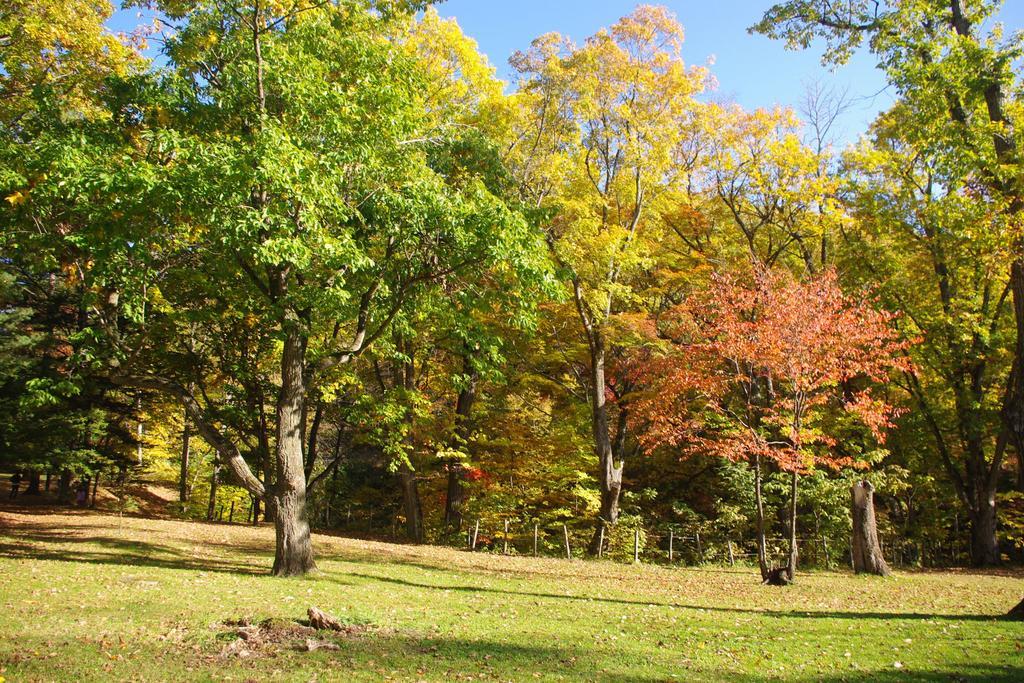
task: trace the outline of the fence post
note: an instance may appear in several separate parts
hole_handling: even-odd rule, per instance
[[[728,542],[729,562],[731,567],[735,565],[733,546],[732,542],[730,539]]]
[[[471,550],[475,550],[477,543],[478,539],[478,535],[480,522],[478,517],[476,521],[475,527],[473,533],[471,548]]]
[[[508,553],[509,524],[507,517],[504,521],[504,535],[503,550],[503,554],[507,555]]]
[[[233,519],[235,507],[235,502],[233,499],[231,502],[229,518],[229,523],[233,523]]]
[[[533,548],[533,556],[538,558],[538,522],[535,521],[534,525]]]
[[[639,526],[634,531],[634,563],[639,563]]]
[[[604,535],[605,529],[604,521],[603,518],[600,522],[599,533],[599,541],[597,553],[597,557],[600,559],[603,554]]]
[[[668,553],[668,557],[670,564],[673,560],[673,551],[674,533],[672,529],[670,529]]]
[[[564,540],[565,544],[566,556],[568,560],[572,559],[569,536],[566,524],[563,524]]]
[[[696,538],[696,542],[699,562],[703,563],[704,559],[703,554],[699,532],[696,532],[695,536]]]
[[[223,521],[223,505],[220,505],[218,511],[218,521]]]

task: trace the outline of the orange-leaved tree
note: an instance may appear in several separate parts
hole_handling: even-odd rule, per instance
[[[892,325],[894,314],[876,309],[869,297],[844,294],[832,269],[801,280],[786,271],[758,270],[747,282],[735,277],[715,275],[711,287],[671,310],[658,324],[659,349],[641,369],[650,390],[634,402],[634,414],[643,422],[642,442],[645,448],[676,447],[750,462],[754,468],[759,563],[763,579],[793,580],[797,563],[796,518],[797,487],[800,474],[817,467],[866,466],[838,441],[839,414],[851,417],[881,443],[895,411],[878,391],[890,372],[906,365],[905,345]],[[766,461],[791,474],[788,564],[782,569],[770,570],[765,548],[765,520],[761,486],[762,468]]]

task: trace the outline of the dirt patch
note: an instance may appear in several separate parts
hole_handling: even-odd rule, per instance
[[[356,637],[373,629],[370,624],[347,624],[339,631],[329,631],[319,630],[306,623],[281,619],[267,619],[254,624],[250,619],[228,620],[221,625],[218,640],[229,641],[221,649],[218,657],[247,659],[273,657],[282,650],[295,650],[307,652],[318,650],[341,650],[340,642],[347,638]]]

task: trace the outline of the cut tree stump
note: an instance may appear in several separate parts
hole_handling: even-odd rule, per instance
[[[319,630],[328,630],[341,631],[345,630],[345,626],[340,620],[313,606],[308,609],[308,615],[310,626]]]
[[[858,574],[867,573],[887,577],[891,572],[883,557],[878,538],[873,499],[873,485],[867,481],[859,481],[851,487],[852,509],[852,555],[854,572]]]
[[[787,567],[778,567],[772,569],[768,572],[768,576],[764,579],[763,584],[775,586],[787,586],[793,583],[791,579],[790,579]]]

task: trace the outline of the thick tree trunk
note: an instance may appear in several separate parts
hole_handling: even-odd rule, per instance
[[[187,503],[190,497],[189,482],[190,448],[191,431],[187,415],[186,414],[182,433],[182,445],[180,461],[179,490],[179,501],[183,504]]]
[[[213,464],[210,482],[210,489],[208,502],[207,521],[213,521],[215,515],[217,492],[219,483],[220,465],[216,459]]]
[[[765,523],[762,488],[762,466],[760,454],[755,457],[755,487],[756,521],[757,542],[758,562],[762,581],[767,581],[769,577],[769,569],[767,557],[765,530]]]
[[[291,322],[284,343],[281,362],[281,386],[277,404],[277,428],[276,437],[277,459],[276,484],[274,488],[274,517],[277,540],[273,574],[280,576],[303,575],[315,569],[307,512],[303,422],[305,395],[304,363],[306,343],[299,331],[297,322]]]
[[[971,542],[971,557],[973,565],[979,567],[999,565],[1000,561],[1000,555],[996,532],[997,523],[995,497],[995,490],[978,493],[979,499],[969,512],[971,524],[970,534]]]
[[[409,540],[415,543],[422,543],[424,539],[424,534],[421,503],[419,495],[416,473],[407,465],[403,465],[399,475],[403,497],[403,509],[405,516],[406,533]]]
[[[58,484],[58,494],[57,499],[59,504],[66,504],[70,502],[71,496],[72,471],[68,469],[62,469]]]
[[[608,408],[606,399],[605,358],[605,347],[603,334],[596,329],[591,335],[590,353],[591,357],[590,399],[592,411],[592,429],[598,463],[598,479],[600,499],[600,509],[594,532],[588,547],[588,554],[592,556],[598,555],[603,534],[602,528],[611,530],[617,522],[619,515],[619,502],[622,485],[622,466],[616,467],[609,426]]]
[[[474,366],[471,358],[467,353],[463,360],[467,384],[460,390],[456,402],[454,434],[457,447],[463,450],[467,448],[470,434],[470,416],[477,393],[478,372]],[[461,460],[452,458],[448,463],[448,477],[444,519],[445,527],[449,537],[458,537],[461,531],[462,519],[462,510],[465,498],[465,488],[464,483],[465,469]]]
[[[854,571],[859,574],[868,573],[886,577],[891,573],[883,557],[878,539],[873,497],[873,487],[870,482],[861,481],[854,484],[851,488],[853,526],[852,527],[852,550]]]
[[[799,475],[794,471],[791,475],[791,483],[789,519],[789,555],[786,570],[789,581],[795,580],[795,573],[797,568],[798,560],[797,525],[797,504],[798,482]]]
[[[40,487],[41,481],[40,471],[32,469],[29,473],[28,485],[24,495],[40,495],[41,491]]]

